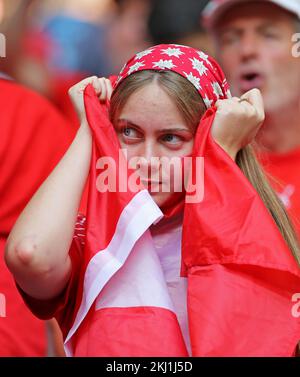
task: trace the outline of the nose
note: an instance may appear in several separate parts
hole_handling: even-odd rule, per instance
[[[136,156],[133,156],[135,161],[134,162],[136,166],[134,167],[139,170],[140,176],[147,179],[159,180],[160,162],[160,155],[159,148],[155,142],[155,141],[150,140],[144,142],[139,148],[136,152]]]
[[[258,52],[259,46],[257,39],[254,34],[249,32],[245,32],[242,37],[240,43],[239,49],[240,55],[242,61],[247,61],[252,59],[256,57]]]

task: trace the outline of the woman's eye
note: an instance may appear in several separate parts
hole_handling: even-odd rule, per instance
[[[143,138],[143,134],[136,129],[132,127],[126,127],[128,126],[124,127],[121,127],[118,132],[120,140],[121,141],[126,144],[134,144],[140,142]]]
[[[179,136],[171,134],[167,134],[162,137],[162,139],[163,141],[169,143],[174,144],[178,143],[182,141],[182,137],[181,139]]]
[[[125,137],[132,138],[138,138],[139,136],[138,132],[134,129],[129,127],[127,127],[123,129],[122,132]]]

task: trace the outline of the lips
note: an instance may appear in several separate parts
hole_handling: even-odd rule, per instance
[[[141,182],[149,192],[154,191],[152,192],[156,192],[161,189],[160,188],[162,184],[162,182],[158,181],[151,181],[145,180],[141,180]]]
[[[255,88],[261,89],[264,83],[264,79],[263,75],[257,72],[253,71],[249,71],[240,75],[239,82],[239,87],[241,92],[243,93]]]
[[[156,185],[161,184],[161,182],[151,181],[142,181],[142,183],[146,186],[150,186],[152,183],[152,185]]]

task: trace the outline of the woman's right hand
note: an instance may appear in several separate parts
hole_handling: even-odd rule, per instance
[[[86,125],[87,121],[86,116],[84,104],[84,96],[83,98],[84,91],[87,85],[91,84],[94,88],[96,93],[99,98],[100,102],[105,102],[110,99],[113,89],[110,80],[103,77],[99,78],[96,76],[91,76],[81,81],[70,88],[68,92],[70,98],[76,111],[78,117],[81,125]]]

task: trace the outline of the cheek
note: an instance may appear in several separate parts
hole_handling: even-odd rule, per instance
[[[138,153],[138,149],[136,145],[132,144],[127,144],[121,141],[119,137],[120,142],[120,146],[123,151],[125,151],[128,162],[131,159],[133,159],[139,155]]]
[[[260,50],[259,57],[260,55],[260,62],[265,70],[271,74],[275,74],[279,72],[286,72],[289,68],[290,65],[294,63],[294,59],[292,55],[292,43],[287,41],[283,42],[279,42],[264,46]]]
[[[276,49],[270,49],[267,51],[265,51],[266,57],[267,58],[275,65],[279,65],[279,61],[282,62],[286,62],[290,60],[291,54],[291,50],[283,49],[284,48],[280,48]],[[275,59],[274,61],[272,60]],[[271,56],[271,60],[270,58]]]
[[[184,142],[181,147],[175,150],[164,148],[164,155],[169,158],[174,158],[172,157],[179,158],[183,158],[183,157],[191,155],[193,151],[194,141],[194,137],[189,140]]]
[[[183,170],[184,163],[184,159],[177,158],[172,160],[172,164],[170,165],[166,164],[162,164],[162,175],[163,187],[163,191],[171,193],[176,192],[182,192],[184,189],[184,168]]]
[[[289,54],[285,51],[281,53],[277,52],[277,53],[271,56],[266,57],[266,68],[267,76],[272,86],[272,90],[274,91],[276,95],[281,92],[291,91],[295,86],[299,92],[299,88],[300,70],[299,62]]]
[[[228,79],[232,74],[237,71],[234,68],[239,65],[238,53],[235,48],[224,47],[219,54],[218,57],[222,66],[222,68]]]

